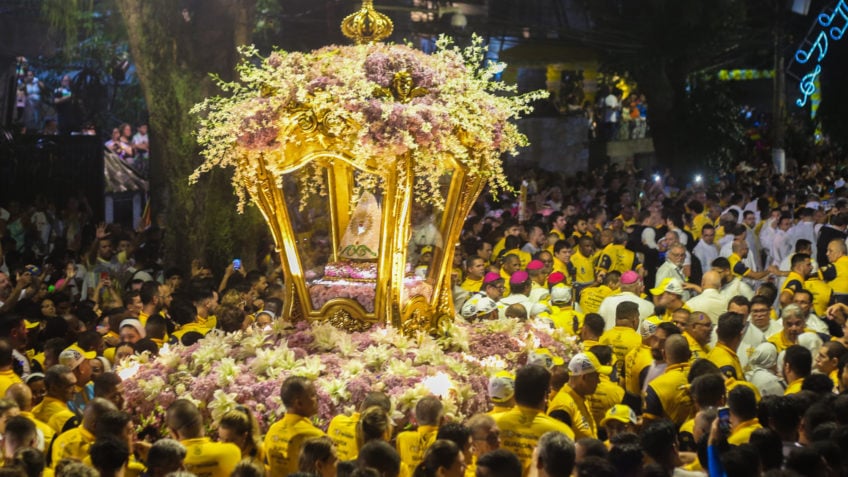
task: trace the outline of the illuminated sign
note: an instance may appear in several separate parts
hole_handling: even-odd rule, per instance
[[[799,49],[795,54],[795,60],[801,64],[807,64],[812,58],[816,64],[812,71],[802,77],[799,87],[802,96],[795,101],[800,108],[806,106],[808,99],[817,92],[818,77],[821,72],[821,63],[827,54],[830,40],[838,41],[843,37],[848,26],[848,5],[844,0],[840,0],[836,6],[830,14],[822,13],[818,15],[817,23],[822,27],[808,49]]]

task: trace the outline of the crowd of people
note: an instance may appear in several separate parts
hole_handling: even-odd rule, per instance
[[[289,377],[279,391],[287,413],[262,436],[250,411],[240,407],[209,424],[191,401],[179,399],[166,409],[168,438],[151,442],[136,435],[133,418],[123,407],[121,380],[115,369],[127,355],[158,352],[165,343],[193,344],[214,329],[227,333],[280,320],[284,294],[279,258],[269,253],[253,264],[233,262],[220,275],[197,259],[187,271],[161,262],[162,231],[156,227],[140,232],[99,224],[77,204],[59,215],[47,203],[31,209],[15,203],[0,209],[0,408],[4,471],[11,475],[127,475],[270,476],[495,477],[543,476],[766,475],[838,476],[848,473],[848,397],[839,394],[848,390],[848,259],[846,251],[848,192],[842,169],[814,163],[782,176],[742,164],[715,180],[674,181],[669,173],[648,174],[632,167],[611,167],[567,178],[526,176],[526,200],[479,198],[455,248],[454,300],[459,320],[519,319],[554,328],[578,341],[582,351],[568,358],[541,348],[489,379],[490,412],[455,422],[434,395],[417,402],[409,429],[394,429],[388,396],[372,391],[352,415],[337,415],[325,430],[314,426],[318,395],[308,378]],[[446,244],[415,242],[415,256]]]

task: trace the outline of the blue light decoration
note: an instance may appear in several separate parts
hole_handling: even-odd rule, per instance
[[[815,66],[812,71],[802,77],[799,87],[802,96],[796,100],[796,105],[800,107],[806,106],[809,97],[817,95],[818,85],[818,77],[821,72],[821,63],[827,55],[830,39],[837,41],[841,40],[848,28],[848,5],[845,0],[840,0],[831,13],[820,13],[816,21],[822,28],[816,37],[815,41],[811,43],[809,49],[800,49],[796,51],[794,59],[801,64],[805,64],[815,57]],[[842,26],[835,24],[838,16],[843,22]]]

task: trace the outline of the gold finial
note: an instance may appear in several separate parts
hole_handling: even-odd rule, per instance
[[[342,21],[341,26],[342,33],[347,37],[351,39],[357,44],[369,44],[381,41],[391,35],[393,31],[393,22],[385,15],[376,11],[373,5],[373,0],[363,0],[360,10],[348,16]]]

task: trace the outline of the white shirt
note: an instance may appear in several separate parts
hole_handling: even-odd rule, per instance
[[[729,299],[723,296],[719,290],[715,289],[707,288],[701,294],[690,299],[686,303],[692,312],[697,311],[706,313],[710,318],[714,324],[717,324],[719,316],[727,311],[727,307]]]
[[[746,380],[756,387],[759,391],[762,398],[769,395],[782,396],[784,393],[785,389],[779,378],[768,370],[761,368],[757,368],[746,373]]]
[[[686,282],[686,278],[682,271],[682,267],[679,267],[671,261],[667,260],[658,268],[656,275],[656,284],[660,284],[665,278],[675,278],[684,283]],[[685,289],[682,299],[685,303],[691,296],[691,292]]]
[[[693,250],[693,254],[698,258],[701,263],[702,270],[704,273],[710,270],[712,261],[719,257],[718,248],[713,244],[708,244],[702,240],[698,240]]]
[[[794,249],[794,243],[789,232],[778,229],[774,234],[771,249],[771,258],[773,264],[778,265],[783,261],[783,259],[792,253]]]
[[[618,294],[606,297],[602,302],[599,308],[598,313],[604,318],[605,324],[605,331],[611,329],[615,326],[616,319],[616,309],[619,304],[625,302],[632,302],[637,304],[639,309],[640,322],[654,314],[654,305],[650,302],[630,292],[624,291]]]
[[[722,295],[724,295],[728,302],[734,297],[740,295],[744,296],[749,300],[754,296],[754,292],[752,288],[738,277],[734,277],[728,284],[724,285],[720,291]]]

